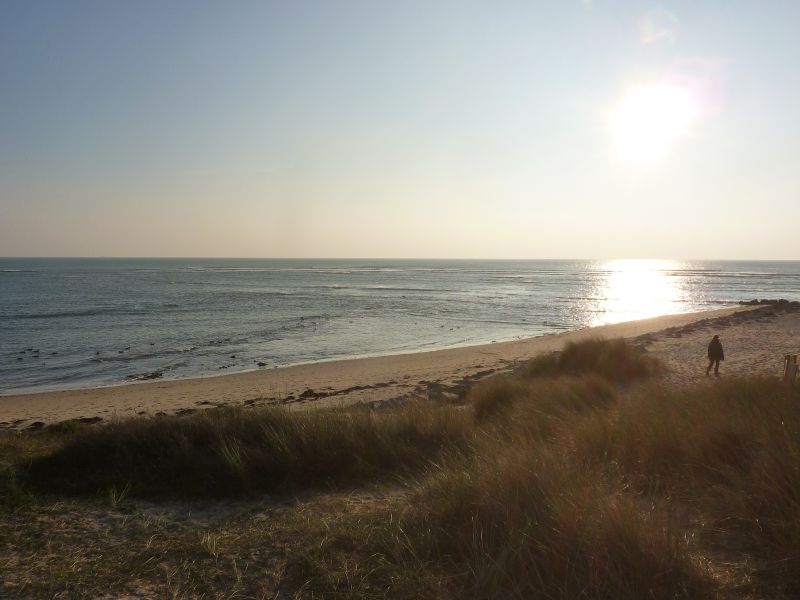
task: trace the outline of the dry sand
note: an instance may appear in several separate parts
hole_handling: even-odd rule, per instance
[[[754,374],[781,375],[784,354],[800,352],[800,308],[794,307],[742,307],[658,317],[514,341],[409,354],[335,361],[193,379],[139,383],[108,387],[0,397],[0,428],[21,429],[72,419],[121,418],[144,414],[179,413],[213,406],[278,404],[301,407],[362,403],[386,404],[414,396],[443,397],[460,393],[468,384],[541,353],[560,349],[565,343],[592,337],[621,337],[633,339],[667,364],[670,380],[683,383],[705,379],[706,347],[712,333],[719,333],[727,354],[721,370],[723,376]]]

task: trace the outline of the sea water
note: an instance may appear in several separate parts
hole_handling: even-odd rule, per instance
[[[800,299],[800,262],[614,261],[543,260],[529,261],[428,260],[137,259],[0,259],[0,394],[115,384],[147,377],[169,379],[218,374],[341,358],[408,352],[508,340],[633,319],[729,306],[756,298]]]

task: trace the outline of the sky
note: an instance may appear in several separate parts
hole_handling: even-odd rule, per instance
[[[645,0],[457,1],[307,1],[289,2],[5,0],[0,8],[0,256],[162,256],[240,257],[800,259],[800,2],[740,0],[651,2]]]

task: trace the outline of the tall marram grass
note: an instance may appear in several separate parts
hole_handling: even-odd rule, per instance
[[[479,423],[495,421],[510,417],[523,420],[528,423],[539,421],[543,427],[546,421],[588,410],[606,409],[616,400],[617,390],[604,378],[594,375],[588,375],[579,379],[562,377],[537,380],[508,376],[498,376],[477,384],[467,396],[467,401],[471,404],[475,419]]]
[[[379,414],[364,410],[299,412],[229,409],[181,417],[130,420],[76,433],[64,446],[32,461],[26,480],[35,490],[89,494],[128,487],[133,495],[207,497],[357,484],[403,477],[405,493],[374,509],[372,516],[358,515],[334,525],[325,521],[323,537],[293,567],[291,579],[308,597],[436,597],[502,599],[543,598],[610,599],[728,597],[730,590],[715,575],[709,555],[721,556],[727,568],[744,570],[752,582],[751,597],[800,598],[800,391],[767,379],[717,381],[680,389],[655,381],[629,385],[661,371],[658,362],[620,341],[591,341],[570,345],[560,354],[534,359],[516,374],[497,377],[478,384],[468,393],[465,406],[414,404]]]
[[[589,377],[571,381],[516,382],[495,383],[504,398],[513,383],[513,393],[501,403],[505,410],[492,413],[493,427],[477,438],[470,455],[432,468],[405,516],[405,532],[412,532],[416,552],[430,562],[450,561],[452,570],[464,574],[460,580],[464,595],[483,598],[712,598],[724,593],[687,544],[688,513],[707,524],[695,532],[707,547],[721,553],[737,547],[758,558],[754,585],[767,586],[771,597],[800,598],[800,392],[771,379],[741,379],[684,389],[671,389],[653,383],[613,398],[601,395],[592,403]],[[528,400],[540,384],[559,409]],[[478,389],[475,394],[480,406],[487,402]],[[572,394],[581,401],[564,402]],[[544,414],[548,426],[540,426]],[[744,570],[748,560],[740,556]]]
[[[792,598],[800,596],[800,389],[789,387],[774,379],[736,379],[683,390],[654,386],[646,387],[627,397],[614,412],[601,419],[580,421],[568,436],[575,459],[587,469],[619,470],[627,484],[643,494],[667,496],[701,509],[711,525],[703,534],[714,537],[724,546],[735,540],[760,556],[764,564],[761,574],[776,576]]]
[[[474,598],[600,598],[617,599],[706,597],[712,587],[702,569],[693,563],[677,528],[663,508],[640,502],[636,497],[626,493],[621,481],[578,469],[555,445],[517,440],[501,449],[485,447],[468,466],[448,465],[432,473],[412,501],[403,527],[415,539],[415,553],[430,562],[447,561],[455,573],[461,573],[458,596]]]
[[[592,341],[571,346],[569,356],[579,355],[584,375],[566,378],[564,368],[540,368],[533,379],[529,370],[521,376],[494,378],[475,387],[468,396],[476,422],[481,426],[468,453],[455,453],[430,468],[404,515],[403,530],[423,563],[446,563],[457,574],[458,596],[476,598],[602,598],[711,598],[713,586],[702,568],[692,560],[680,529],[662,503],[644,502],[629,490],[619,473],[604,472],[578,457],[568,441],[576,424],[611,421],[619,403],[619,391],[607,378],[619,381],[640,378],[656,371],[657,363],[645,355],[620,349],[623,343]],[[624,357],[622,368],[609,364],[610,356]]]
[[[661,372],[662,368],[661,363],[622,339],[611,339],[594,338],[582,341],[568,343],[561,352],[541,355],[530,360],[518,371],[521,376],[548,376],[567,375],[576,376],[588,373],[599,375],[613,382],[622,383],[648,378]]]
[[[390,518],[379,513],[368,527],[370,543],[362,560],[360,582],[398,582],[428,573],[438,576],[427,581],[444,582],[452,597],[489,598],[571,598],[631,600],[642,598],[717,598],[732,595],[732,582],[717,578],[713,555],[752,587],[736,593],[779,598],[800,597],[800,392],[770,379],[740,379],[680,389],[658,382],[618,389],[593,372],[569,378],[558,368],[538,370],[537,376],[502,377],[480,384],[468,395],[477,429],[467,450],[453,451],[429,466],[404,508]],[[642,370],[624,368],[625,377],[639,378]],[[593,346],[609,357],[601,342]],[[374,597],[360,591],[350,597]],[[602,364],[591,359],[582,364]]]
[[[376,413],[368,410],[290,412],[280,408],[252,409],[231,408],[207,411],[183,417],[162,417],[125,420],[82,432],[53,454],[34,460],[28,471],[29,484],[40,490],[74,493],[92,493],[129,485],[133,494],[148,496],[215,497],[351,484],[405,474],[436,458],[442,450],[464,446],[469,431],[467,415],[448,406],[437,407],[414,403],[391,412]]]

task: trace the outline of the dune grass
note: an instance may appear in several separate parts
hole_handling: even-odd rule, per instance
[[[701,568],[694,564],[668,511],[626,493],[621,480],[579,470],[557,448],[548,444],[516,443],[491,456],[481,456],[466,469],[447,468],[434,473],[416,494],[404,528],[414,539],[415,553],[434,563],[445,557],[454,573],[461,573],[459,594],[465,597],[496,598],[580,597],[601,598],[655,598],[705,597],[713,587]]]
[[[800,595],[800,391],[766,379],[717,381],[687,389],[675,389],[649,377],[661,372],[658,362],[621,341],[590,341],[572,345],[559,354],[533,360],[513,375],[496,376],[473,387],[462,406],[417,403],[379,414],[364,409],[305,412],[227,409],[179,417],[139,419],[76,431],[17,469],[16,489],[51,494],[108,495],[110,489],[133,497],[236,498],[262,492],[357,489],[391,481],[395,492],[359,504],[359,511],[308,510],[288,521],[303,547],[295,545],[285,581],[297,598],[571,598],[602,599],[751,597],[793,598]],[[202,547],[216,548],[209,537]]]
[[[528,361],[518,372],[521,376],[526,377],[567,375],[576,376],[592,372],[616,383],[624,383],[649,378],[662,372],[662,366],[658,361],[622,339],[612,339],[594,338],[582,341],[568,343],[561,352],[540,355]]]
[[[593,373],[571,378],[534,377],[528,372],[519,377],[496,378],[476,387],[468,398],[477,427],[468,452],[451,452],[415,482],[409,501],[387,520],[385,513],[376,516],[380,524],[362,525],[372,543],[355,573],[386,586],[414,573],[426,573],[428,590],[445,585],[455,597],[496,598],[716,598],[765,592],[773,598],[794,598],[800,593],[800,503],[800,392],[768,379],[731,380],[684,390],[670,389],[658,382],[623,391]],[[331,591],[354,597],[375,597],[351,588],[323,568],[320,555],[308,575],[315,584],[336,582]],[[641,369],[625,367],[625,377],[641,378]],[[625,378],[612,374],[617,383]]]
[[[133,495],[151,497],[208,498],[234,497],[263,492],[278,492],[349,485],[403,475],[436,458],[443,449],[457,448],[465,444],[467,416],[452,408],[413,403],[392,412],[376,413],[368,410],[291,412],[280,408],[251,409],[231,408],[200,412],[188,416],[131,419],[88,430],[72,438],[56,452],[33,461],[27,472],[28,484],[38,490],[83,494],[127,487]]]
[[[616,399],[617,391],[608,381],[599,376],[591,374],[580,378],[564,378],[530,379],[511,376],[498,376],[477,384],[470,392],[467,399],[477,423],[484,424],[508,418],[522,419],[526,422],[537,421],[543,426],[554,418],[570,414],[576,414],[588,410],[607,409]]]

